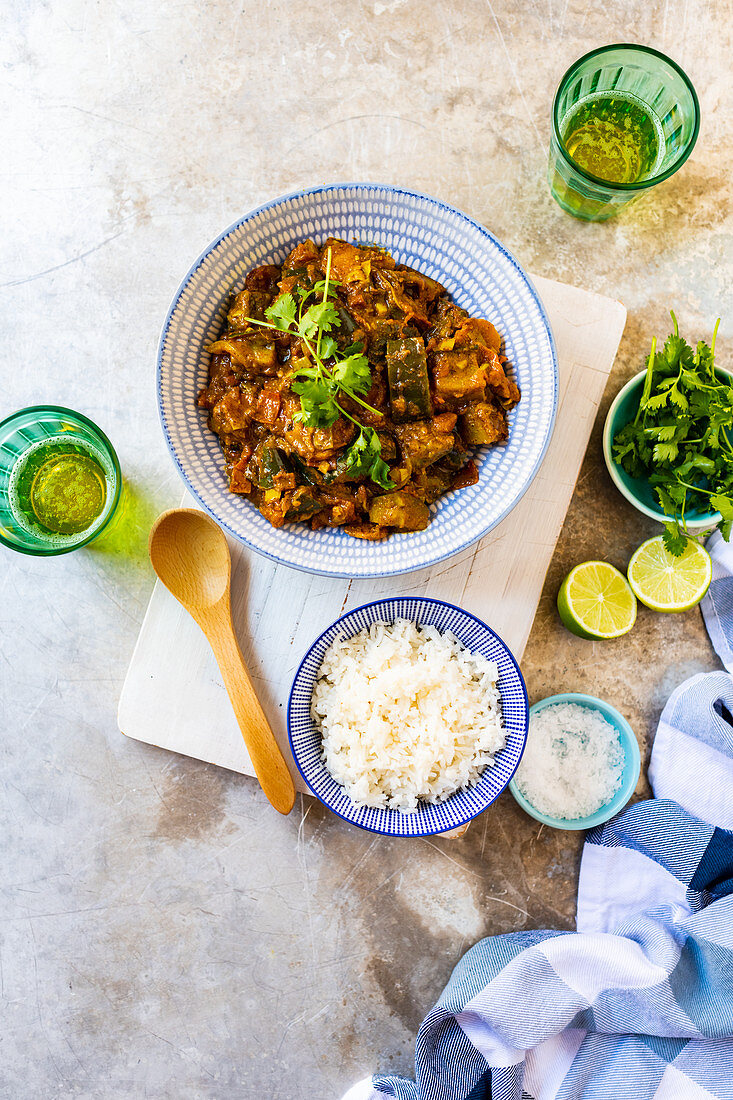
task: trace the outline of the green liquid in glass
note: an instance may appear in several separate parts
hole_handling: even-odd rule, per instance
[[[80,442],[56,438],[44,442],[33,448],[22,457],[11,475],[10,503],[20,523],[37,535],[44,536],[55,542],[66,537],[78,535],[91,529],[104,511],[107,500],[107,474],[96,453],[88,446]]]
[[[562,137],[568,154],[583,171],[610,183],[632,184],[651,175],[664,154],[664,139],[660,124],[643,104],[628,93],[604,92],[591,95],[578,102],[562,122]]]

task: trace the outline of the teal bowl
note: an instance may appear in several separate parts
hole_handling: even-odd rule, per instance
[[[638,511],[660,523],[665,523],[670,520],[663,512],[655,498],[651,487],[645,478],[632,478],[613,457],[612,450],[613,439],[619,430],[634,419],[640,403],[646,371],[644,370],[632,378],[619,392],[611,405],[606,418],[603,435],[603,454],[608,471],[614,483],[621,493]],[[719,512],[703,512],[692,510],[686,514],[687,528],[696,531],[715,526],[722,520]],[[733,382],[733,373],[717,367],[715,372]]]
[[[620,787],[608,803],[586,817],[570,819],[553,817],[536,809],[518,789],[515,777],[510,781],[509,788],[515,800],[527,814],[544,824],[560,830],[587,830],[604,823],[621,811],[629,801],[636,787],[640,774],[641,762],[638,744],[630,723],[613,707],[604,701],[590,695],[579,693],[561,693],[546,698],[534,704],[529,710],[531,738],[531,716],[548,706],[564,703],[573,703],[596,711],[616,729],[625,759]]]

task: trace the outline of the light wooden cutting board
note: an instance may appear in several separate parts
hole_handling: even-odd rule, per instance
[[[289,754],[286,724],[287,701],[294,672],[312,641],[342,612],[379,597],[404,594],[427,594],[464,606],[495,629],[520,661],[532,625],[546,573],[570,501],[596,413],[624,328],[626,310],[620,302],[535,276],[534,282],[547,311],[557,346],[560,381],[559,408],[553,438],[541,468],[526,495],[502,523],[477,544],[435,567],[392,578],[354,581],[309,575],[274,563],[230,540],[233,559],[232,593],[233,615],[243,652],[264,709],[291,768],[298,791],[307,789]],[[161,584],[156,582],[123,688],[118,714],[120,729],[129,737],[248,775],[254,773],[208,644],[195,623]],[[186,495],[185,506],[195,506],[193,499]]]

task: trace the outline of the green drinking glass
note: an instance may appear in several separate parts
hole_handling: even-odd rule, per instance
[[[700,111],[697,94],[684,72],[668,57],[650,48],[632,44],[616,44],[592,51],[573,63],[560,83],[553,104],[548,179],[553,197],[566,212],[588,221],[603,221],[676,172],[690,155],[699,133]]]
[[[91,421],[80,413],[59,406],[32,406],[17,412],[0,423],[0,543],[20,552],[40,556],[58,555],[74,550],[90,542],[108,525],[119,502],[122,486],[120,466],[114,449],[106,435]]]

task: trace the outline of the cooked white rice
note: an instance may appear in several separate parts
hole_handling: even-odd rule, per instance
[[[357,805],[414,811],[419,799],[434,803],[445,799],[459,789],[474,785],[506,741],[501,719],[497,664],[467,650],[454,635],[399,619],[392,624],[376,623],[352,637],[336,639],[325,653],[313,691],[312,716],[322,735],[322,758],[329,772]]]

